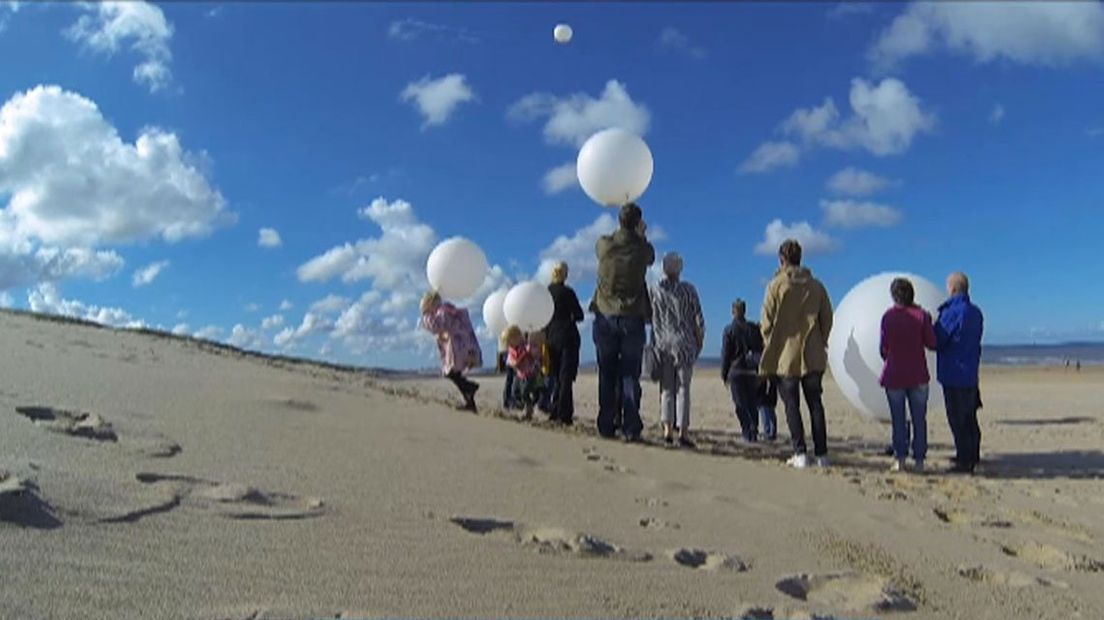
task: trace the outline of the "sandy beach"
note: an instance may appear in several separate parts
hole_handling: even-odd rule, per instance
[[[982,466],[978,476],[891,474],[882,451],[889,427],[861,419],[826,380],[831,469],[798,471],[783,467],[787,442],[740,447],[727,393],[715,370],[701,369],[692,389],[696,452],[658,446],[656,388],[645,385],[646,446],[599,440],[592,429],[597,390],[593,375],[582,376],[575,390],[580,423],[568,431],[515,420],[496,410],[501,378],[481,378],[480,415],[454,411],[452,386],[440,379],[395,379],[252,356],[191,341],[1,313],[0,332],[0,617],[5,619],[88,618],[246,618],[683,616],[972,618],[1104,618],[1104,452],[1104,368],[986,368],[983,373]],[[940,468],[952,452],[942,407],[930,411],[931,465]]]

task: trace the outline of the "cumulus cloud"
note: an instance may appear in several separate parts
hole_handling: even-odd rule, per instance
[[[828,226],[852,229],[870,227],[892,227],[901,222],[903,216],[900,210],[890,206],[869,202],[863,202],[852,200],[823,200],[820,204],[825,214],[825,222]]]
[[[545,193],[549,195],[556,194],[575,187],[579,186],[576,167],[576,163],[571,161],[550,170],[545,175],[542,182]]]
[[[1104,59],[1104,4],[1097,2],[912,2],[877,38],[866,54],[876,70],[890,72],[906,59],[941,51],[971,57],[977,64],[1003,60],[1031,66],[1057,67],[1084,61],[1098,63]]]
[[[313,303],[310,307],[310,311],[320,314],[331,314],[340,312],[350,305],[351,300],[334,294],[331,294]]]
[[[173,327],[171,331],[172,334],[180,336],[188,335],[190,329],[188,323],[179,323]]]
[[[289,300],[285,299],[281,301],[279,306],[279,310],[284,311],[290,311],[294,306]]]
[[[446,124],[459,104],[476,100],[476,95],[467,83],[464,74],[453,73],[434,79],[427,75],[418,81],[409,83],[400,94],[400,101],[411,103],[424,117],[422,130]]]
[[[596,277],[597,263],[595,247],[599,237],[614,232],[618,227],[617,219],[608,213],[602,213],[594,221],[570,235],[562,235],[555,238],[550,245],[540,251],[539,257],[540,261],[536,278],[544,283],[550,281],[552,269],[557,262],[562,261],[567,262],[569,269],[569,278],[571,282],[585,281]]]
[[[28,292],[28,306],[32,312],[79,318],[112,327],[119,327],[136,328],[145,326],[144,322],[135,318],[131,314],[120,308],[106,307],[91,305],[75,300],[64,299],[56,286],[51,283],[43,283]]]
[[[157,261],[133,272],[132,281],[132,285],[137,288],[149,285],[156,279],[163,270],[169,266],[169,261]]]
[[[224,331],[222,328],[214,325],[209,325],[200,329],[193,334],[195,338],[207,340],[217,340]]]
[[[110,277],[122,269],[125,261],[113,251],[99,251],[83,248],[35,247],[30,241],[7,238],[4,223],[0,217],[0,289],[4,289],[72,278],[88,278],[99,281]]]
[[[279,248],[282,244],[282,240],[279,232],[272,228],[262,228],[259,230],[258,241],[258,246],[264,248]]]
[[[264,331],[275,329],[283,326],[284,322],[284,317],[278,314],[267,317],[262,320],[261,329]]]
[[[174,29],[166,19],[160,8],[148,2],[127,0],[77,4],[85,13],[72,25],[64,31],[65,36],[89,50],[111,56],[124,47],[129,47],[141,60],[132,73],[134,81],[148,87],[152,93],[166,88],[172,81],[170,64],[172,59],[170,44]]]
[[[877,175],[868,171],[852,167],[848,167],[839,171],[830,177],[827,182],[827,188],[833,193],[852,196],[867,196],[892,186],[894,182],[886,178]]]
[[[1005,114],[1005,109],[1002,104],[998,103],[994,105],[994,106],[990,114],[989,119],[990,124],[994,125],[999,125],[1003,121]]]
[[[745,163],[743,167],[746,171],[765,171],[783,165],[792,165],[798,159],[798,142],[803,151],[818,147],[845,150],[865,150],[876,156],[896,155],[908,151],[915,136],[932,130],[936,122],[935,114],[925,110],[920,100],[910,92],[903,82],[894,78],[886,78],[876,85],[861,78],[854,78],[851,83],[849,98],[851,114],[845,118],[829,96],[819,106],[797,109],[781,124],[779,131],[792,141],[784,143],[767,142],[760,146]]]
[[[231,333],[227,341],[231,345],[243,349],[258,350],[264,348],[264,340],[259,332],[255,330],[247,328],[241,324],[237,324],[232,327]]]
[[[124,142],[92,101],[56,86],[39,86],[11,97],[0,110],[0,195],[11,194],[7,207],[0,213],[19,238],[39,240],[44,243],[88,247],[103,243],[122,243],[161,238],[169,242],[208,235],[217,224],[233,222],[234,217],[226,212],[224,199],[192,162],[196,157],[184,150],[175,134],[152,128],[144,129],[133,144]]]
[[[280,331],[273,339],[275,345],[283,349],[293,348],[302,341],[316,334],[327,333],[333,329],[333,320],[313,312],[308,312],[304,316],[300,325],[294,328],[288,327]]]
[[[784,224],[780,219],[775,219],[767,225],[764,234],[764,239],[755,248],[755,254],[771,256],[776,255],[781,244],[787,239],[795,239],[801,244],[805,255],[811,255],[830,252],[838,247],[839,243],[827,234],[815,229],[806,221],[796,222],[789,225]]]
[[[742,173],[760,173],[783,167],[791,167],[797,164],[800,158],[800,149],[793,143],[786,141],[766,142],[760,145],[740,166],[738,170]]]
[[[658,44],[662,49],[677,53],[686,55],[694,59],[699,60],[703,59],[707,56],[707,52],[704,47],[693,44],[688,36],[676,28],[672,27],[665,27],[659,34]]]
[[[595,132],[609,128],[618,127],[643,136],[650,126],[651,114],[647,107],[632,100],[624,84],[615,80],[609,80],[600,96],[595,98],[585,93],[578,93],[561,98],[547,93],[534,93],[526,96],[513,104],[508,111],[508,118],[517,122],[529,122],[546,118],[543,133],[547,143],[579,147]]]

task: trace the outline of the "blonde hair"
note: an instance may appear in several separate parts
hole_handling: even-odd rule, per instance
[[[440,305],[441,301],[441,297],[439,293],[433,290],[428,290],[423,296],[420,303],[421,312],[424,314],[429,311],[430,307]]]
[[[501,341],[508,346],[512,340],[522,338],[522,330],[516,325],[510,325],[501,333]]]
[[[566,281],[568,274],[568,266],[564,261],[559,261],[553,266],[551,274],[551,282],[556,284],[563,283]]]

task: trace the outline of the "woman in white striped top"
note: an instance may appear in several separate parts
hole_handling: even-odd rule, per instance
[[[666,254],[662,262],[665,278],[650,289],[653,337],[660,369],[660,390],[665,442],[675,442],[674,431],[678,430],[678,441],[681,446],[694,447],[688,436],[690,409],[690,387],[693,366],[702,350],[705,333],[705,325],[698,294],[693,285],[680,279],[684,261],[674,252]]]

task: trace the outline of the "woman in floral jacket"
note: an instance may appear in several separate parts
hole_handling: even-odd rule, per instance
[[[477,410],[474,397],[480,385],[464,377],[463,372],[482,366],[482,352],[467,310],[443,301],[438,293],[431,291],[425,294],[421,302],[421,323],[424,328],[435,335],[442,366],[442,374],[453,382],[461,392],[464,402],[460,409],[474,412]]]

